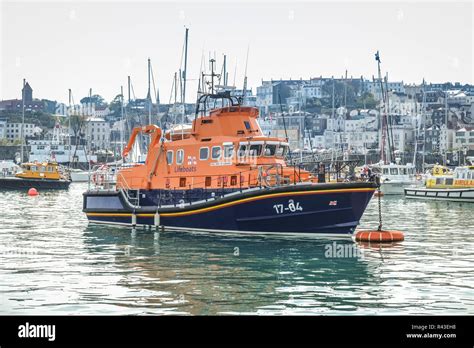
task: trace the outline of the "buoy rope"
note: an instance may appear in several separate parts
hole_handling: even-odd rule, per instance
[[[379,222],[378,231],[382,231],[382,219],[381,202],[381,194],[380,185],[377,190],[378,190],[378,195],[377,193],[378,199],[378,204]]]

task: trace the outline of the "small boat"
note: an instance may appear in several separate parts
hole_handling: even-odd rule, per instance
[[[284,159],[290,148],[286,139],[264,136],[258,124],[258,109],[241,105],[239,98],[233,97],[227,92],[204,94],[198,99],[195,117],[191,127],[182,128],[174,132],[165,132],[154,124],[134,128],[123,154],[125,159],[132,151],[138,134],[150,136],[146,162],[118,169],[116,187],[96,187],[84,193],[83,211],[91,223],[155,226],[161,229],[231,233],[318,235],[340,236],[352,234],[378,185],[373,181],[320,183],[317,176],[296,166],[289,166]]]
[[[58,163],[49,161],[47,162],[30,162],[21,164],[20,171],[13,176],[4,177],[0,177],[0,189],[9,189],[9,190],[34,188],[38,189],[67,189],[71,182],[65,172],[59,167]]]
[[[70,173],[71,181],[74,182],[88,182],[89,180],[89,172],[85,170],[77,169],[69,169]]]
[[[12,161],[9,161],[3,160],[1,161],[0,162],[0,177],[6,177],[13,176],[22,169],[18,165]]]
[[[409,163],[404,165],[391,163],[389,164],[384,164],[375,166],[375,171],[380,171],[381,192],[385,195],[403,195],[405,188],[419,184],[421,181],[417,180],[415,173],[415,166]]]
[[[464,202],[474,202],[474,166],[468,166],[456,167],[454,171],[450,172],[447,168],[439,166],[434,167],[431,174],[426,181],[425,187],[421,188],[413,187],[405,188],[404,192],[406,198],[449,201]]]

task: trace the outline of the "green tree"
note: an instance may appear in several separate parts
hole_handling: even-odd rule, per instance
[[[104,106],[107,104],[102,96],[95,94],[90,97],[88,96],[81,99],[80,102],[82,104],[93,104],[97,106]]]

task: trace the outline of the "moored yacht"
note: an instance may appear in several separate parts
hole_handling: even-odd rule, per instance
[[[416,178],[415,170],[415,166],[409,163],[404,165],[391,163],[389,164],[383,164],[374,166],[374,170],[379,172],[380,176],[381,190],[383,194],[390,195],[403,195],[405,188],[411,186],[415,186],[421,182]]]
[[[317,177],[309,172],[286,164],[285,156],[289,149],[286,139],[264,136],[257,121],[258,109],[241,105],[240,100],[225,92],[214,94],[204,94],[198,99],[195,117],[191,128],[173,132],[163,132],[156,124],[135,128],[123,154],[125,158],[131,152],[138,134],[148,135],[150,138],[146,162],[118,170],[116,186],[108,189],[94,188],[84,193],[83,210],[90,222],[129,225],[152,225],[165,229],[180,230],[311,235],[319,234],[348,235],[354,231],[377,186],[374,182],[317,183]]]

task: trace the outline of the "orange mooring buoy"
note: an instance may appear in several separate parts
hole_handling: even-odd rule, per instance
[[[30,188],[28,191],[28,195],[31,196],[35,196],[39,195],[39,192],[34,188]]]
[[[382,229],[382,219],[381,198],[380,198],[383,194],[380,190],[380,185],[374,195],[378,198],[378,205],[379,225],[377,230],[370,230],[360,231],[356,233],[355,238],[356,241],[364,242],[379,243],[387,243],[403,241],[404,239],[404,234],[400,231],[390,231]]]
[[[375,230],[371,231],[367,230],[365,231],[361,231],[357,232],[355,237],[356,241],[366,242],[379,243],[386,243],[402,241],[404,240],[404,234],[400,231],[395,231]]]

